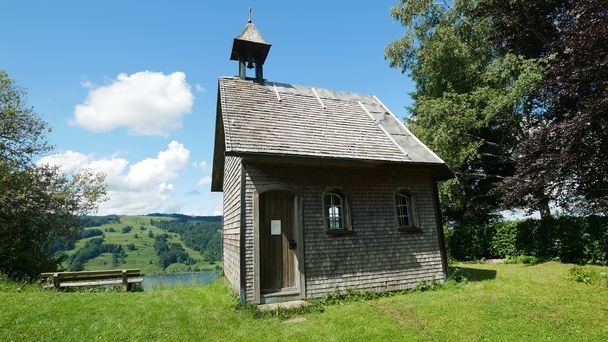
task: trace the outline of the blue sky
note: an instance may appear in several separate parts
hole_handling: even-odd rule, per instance
[[[20,1],[8,0],[0,2],[1,24],[0,67],[28,91],[29,104],[54,128],[49,140],[57,147],[53,156],[46,157],[42,162],[54,163],[69,171],[82,167],[89,167],[108,174],[109,200],[102,205],[99,213],[139,214],[155,211],[208,215],[221,213],[221,194],[210,192],[209,177],[212,154],[218,76],[237,74],[237,63],[229,60],[232,41],[246,24],[248,8],[253,7],[253,22],[272,46],[264,67],[265,78],[274,81],[377,95],[397,116],[405,117],[414,85],[408,77],[389,67],[383,56],[385,45],[402,34],[404,29],[390,19],[389,10],[396,2],[392,0],[363,2],[337,1]]]

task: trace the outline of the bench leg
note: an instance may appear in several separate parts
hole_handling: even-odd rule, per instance
[[[53,276],[53,285],[56,290],[58,290],[60,287],[60,275],[57,273],[56,272]]]
[[[129,286],[127,272],[126,270],[122,270],[122,288],[123,292],[125,292],[129,291]]]

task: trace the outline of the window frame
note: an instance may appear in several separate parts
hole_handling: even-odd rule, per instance
[[[338,188],[330,188],[323,192],[322,197],[323,223],[324,229],[326,234],[332,236],[349,235],[353,233],[350,217],[350,213],[348,197],[342,189]],[[332,206],[333,202],[330,197],[330,203],[327,203],[327,196],[336,196],[341,200],[340,206],[341,214],[340,220],[341,228],[330,228],[330,217],[329,210]]]
[[[415,234],[422,233],[422,229],[419,225],[418,217],[417,202],[416,197],[411,190],[402,188],[395,191],[393,197],[394,203],[394,207],[395,223],[398,231],[408,234]],[[401,225],[401,217],[404,217],[400,213],[400,207],[404,207],[400,202],[400,198],[405,199],[407,209],[408,225]]]

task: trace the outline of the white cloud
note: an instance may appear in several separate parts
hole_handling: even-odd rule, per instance
[[[91,82],[87,80],[84,80],[80,82],[81,86],[87,89],[91,89],[95,88],[95,85]]]
[[[210,170],[210,166],[206,161],[202,161],[200,162],[192,162],[192,167],[201,169],[202,171],[206,172]]]
[[[142,71],[129,75],[122,73],[107,86],[95,87],[90,81],[83,81],[83,87],[90,89],[85,102],[75,107],[74,118],[71,122],[93,132],[106,132],[118,127],[127,127],[130,133],[138,135],[161,135],[166,136],[170,131],[181,127],[181,119],[184,114],[190,112],[194,101],[190,86],[186,81],[186,75],[182,72],[176,72],[166,75],[161,72]]]
[[[206,92],[206,89],[204,87],[197,83],[196,85],[195,83],[195,88],[197,92]]]
[[[38,164],[47,164],[60,167],[61,170],[65,172],[71,172],[76,170],[80,168],[91,161],[91,156],[83,154],[78,152],[71,151],[67,151],[62,153],[46,156],[41,158],[38,162]]]
[[[203,186],[207,185],[211,183],[211,176],[205,176],[203,177],[197,181],[197,185],[202,186]]]
[[[109,200],[101,204],[99,210],[99,214],[144,214],[156,211],[175,212],[181,207],[181,203],[172,200],[174,186],[170,181],[176,178],[181,171],[188,166],[190,152],[180,143],[175,140],[168,144],[166,150],[159,152],[156,158],[147,158],[131,165],[126,159],[115,157],[96,159],[92,156],[72,151],[68,151],[44,157],[39,160],[37,164],[48,164],[58,166],[61,171],[69,172],[84,168],[88,168],[105,174]]]
[[[204,192],[195,199],[191,198],[185,201],[184,206],[182,209],[182,213],[189,215],[201,216],[222,215],[222,211],[223,195],[219,193]]]
[[[223,215],[223,203],[221,200],[216,206],[214,209],[213,214],[214,215]]]

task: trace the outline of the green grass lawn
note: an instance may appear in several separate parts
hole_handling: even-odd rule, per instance
[[[191,269],[206,270],[213,270],[217,266],[207,263],[200,253],[188,247],[183,243],[178,234],[168,232],[151,224],[150,220],[172,220],[172,218],[143,216],[120,216],[120,223],[110,223],[95,227],[91,227],[86,229],[98,229],[104,232],[104,243],[121,244],[128,256],[125,259],[125,263],[117,267],[112,267],[112,255],[109,253],[105,253],[85,263],[84,270],[101,270],[119,268],[137,268],[145,274],[163,273],[157,264],[158,259],[153,248],[154,238],[148,235],[151,230],[154,236],[166,233],[170,236],[169,242],[180,243],[185,250],[197,263],[189,265]],[[188,265],[178,264],[172,264],[164,272],[176,272],[188,270]],[[67,255],[73,253],[79,248],[83,246],[87,240],[100,237],[99,236],[83,239],[77,241],[75,250],[67,251]],[[133,226],[132,230],[124,234],[120,231],[127,226]],[[135,244],[136,250],[131,251],[126,248],[129,243]],[[113,232],[107,231],[111,226],[115,231]],[[142,225],[146,230],[141,230]]]
[[[270,317],[256,318],[251,311],[235,308],[236,298],[223,281],[204,286],[190,286],[131,293],[105,292],[57,292],[28,285],[22,286],[0,281],[0,340],[29,341],[39,340],[58,341],[107,340],[237,341],[244,340],[267,341],[333,341],[400,340],[404,341],[443,340],[538,341],[605,341],[608,335],[608,289],[576,282],[568,278],[569,265],[551,262],[532,266],[513,264],[483,264],[461,265],[471,280],[466,283],[425,292],[412,292],[373,300],[350,302],[325,306],[325,311],[301,315],[305,320],[295,323]]]

